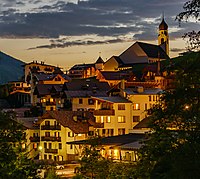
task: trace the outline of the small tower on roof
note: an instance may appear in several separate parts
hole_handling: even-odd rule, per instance
[[[104,62],[100,55],[99,56],[99,57],[95,63],[95,68],[99,70],[103,70]]]
[[[164,19],[164,15],[163,14],[162,21],[159,26],[158,42],[158,46],[159,45],[161,46],[168,56],[169,56],[169,39],[168,30],[168,26]]]

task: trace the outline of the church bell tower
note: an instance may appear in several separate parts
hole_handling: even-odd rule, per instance
[[[164,18],[164,17],[163,15],[162,21],[159,26],[158,42],[158,45],[160,45],[166,53],[169,57],[169,39],[168,30],[168,26],[165,21]]]

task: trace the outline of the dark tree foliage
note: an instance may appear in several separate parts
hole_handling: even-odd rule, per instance
[[[173,71],[176,75],[175,89],[166,91],[162,96],[159,102],[152,110],[152,114],[150,117],[150,123],[151,131],[148,135],[145,144],[138,153],[140,153],[139,160],[137,167],[137,172],[136,174],[138,178],[160,178],[158,179],[167,178],[174,178],[178,179],[187,178],[200,178],[200,173],[198,172],[200,164],[200,77],[200,52],[196,53],[192,53],[184,57],[175,64]]]
[[[0,111],[0,179],[34,179],[38,178],[37,175],[37,167],[33,162],[32,160],[28,158],[28,153],[25,148],[22,147],[22,145],[25,141],[25,136],[23,128],[20,124],[15,121],[15,116],[13,113],[9,112],[4,112]]]
[[[193,18],[197,20],[197,24],[200,20],[199,16],[200,12],[200,0],[191,0],[186,2],[183,7],[184,11],[178,14],[176,18],[179,22],[186,20],[186,21],[190,19],[191,18]],[[200,47],[200,31],[196,31],[192,30],[191,32],[188,32],[183,35],[183,39],[184,38],[188,39],[189,46],[187,47],[191,50],[197,49],[197,51]]]
[[[103,158],[99,151],[101,140],[101,138],[95,138],[97,137],[89,139],[87,145],[84,146],[84,148],[80,162],[80,168],[78,169],[78,173],[74,178],[78,179],[81,178],[81,179],[85,178],[106,179],[122,179],[131,178],[134,176],[135,168],[135,163],[127,162],[128,163],[120,162],[115,162],[111,159],[107,159]]]
[[[84,146],[84,149],[82,153],[82,157],[80,161],[80,165],[81,165],[79,169],[79,173],[78,175],[82,177],[80,178],[101,178],[103,179],[104,177],[105,179],[108,174],[109,161],[102,157],[97,147],[100,145],[100,138],[96,138],[96,137],[88,140],[88,144]]]

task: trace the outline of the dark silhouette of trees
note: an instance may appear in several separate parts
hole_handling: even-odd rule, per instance
[[[10,178],[17,179],[35,179],[39,178],[37,174],[38,174],[37,166],[34,163],[29,157],[29,154],[26,149],[25,144],[25,135],[23,126],[19,124],[19,123],[15,121],[15,116],[13,113],[9,112],[4,112],[0,111],[0,179],[12,179]]]

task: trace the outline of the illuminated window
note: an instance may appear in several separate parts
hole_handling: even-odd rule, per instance
[[[125,110],[125,104],[118,104],[118,110]]]
[[[140,104],[138,103],[133,103],[133,110],[140,110]]]
[[[82,136],[82,134],[78,134],[78,136]]]
[[[72,132],[68,132],[68,137],[74,137],[74,133]]]
[[[101,117],[101,123],[105,122],[104,121],[104,117],[102,115]]]
[[[109,116],[107,116],[106,122],[109,123],[111,122],[111,117]]]
[[[50,102],[54,102],[54,99],[52,98],[50,98]]]
[[[125,123],[125,116],[118,116],[118,123]]]
[[[40,100],[42,101],[41,102],[45,103],[46,101],[46,99],[44,98]]]
[[[37,143],[33,143],[33,149],[37,149],[38,145]]]

